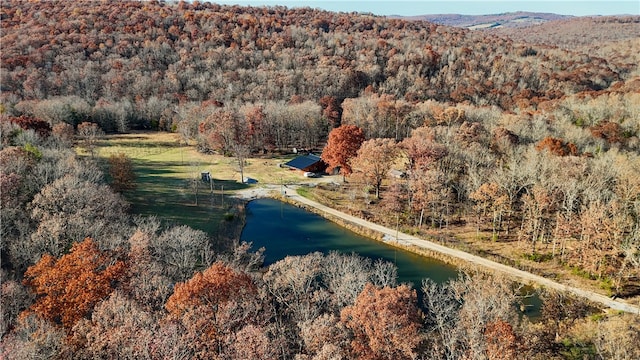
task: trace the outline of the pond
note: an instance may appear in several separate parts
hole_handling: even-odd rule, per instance
[[[327,254],[332,251],[347,254],[355,253],[361,256],[373,259],[382,259],[393,263],[397,266],[399,282],[412,284],[419,291],[423,278],[429,278],[438,283],[443,283],[458,276],[458,269],[441,261],[415,254],[357,234],[306,210],[272,199],[258,199],[248,203],[246,209],[246,223],[241,236],[242,241],[253,242],[253,249],[265,248],[265,265],[270,265],[288,256],[304,255],[313,252],[320,252]],[[528,298],[528,317],[536,317],[539,312],[539,298]]]

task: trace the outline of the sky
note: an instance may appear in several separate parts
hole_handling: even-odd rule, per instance
[[[342,12],[357,12],[372,13],[376,15],[395,15],[408,16],[432,14],[456,14],[473,15],[496,14],[508,12],[523,11],[554,13],[564,15],[584,16],[595,15],[620,15],[625,14],[640,15],[640,0],[606,1],[585,1],[575,0],[555,1],[551,0],[527,1],[509,1],[495,0],[491,1],[471,0],[453,0],[449,1],[437,0],[400,0],[396,1],[384,0],[353,0],[349,1],[339,0],[207,0],[212,3],[260,6],[269,6],[282,5],[290,8],[297,7],[307,7]]]

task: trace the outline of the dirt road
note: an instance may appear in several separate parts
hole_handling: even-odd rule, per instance
[[[399,233],[397,242],[402,245],[410,245],[441,253],[457,259],[505,274],[521,282],[531,284],[536,284],[556,290],[568,292],[613,309],[631,313],[640,314],[640,307],[629,304],[619,300],[615,300],[603,295],[590,291],[562,284],[546,278],[514,268],[477,256],[458,250],[449,248],[433,242],[415,237],[404,233]],[[298,195],[293,189],[288,189],[286,196],[293,201],[312,207],[320,211],[342,219],[357,225],[371,229],[385,235],[385,238],[392,239],[390,243],[396,242],[396,230],[385,227],[347,214],[328,207],[321,204]]]

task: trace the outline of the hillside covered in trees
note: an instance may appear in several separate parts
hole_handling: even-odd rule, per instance
[[[549,13],[520,11],[516,12],[510,12],[497,14],[481,15],[443,14],[432,14],[403,17],[406,19],[415,20],[422,20],[444,25],[472,29],[499,28],[528,28],[551,21],[562,19],[572,18],[574,16]]]
[[[316,188],[312,195],[346,211],[415,233],[455,243],[470,237],[481,243],[485,253],[517,267],[550,264],[593,281],[608,293],[637,303],[640,280],[640,79],[638,36],[589,38],[576,47],[540,27],[535,37],[465,30],[416,21],[306,9],[236,7],[197,2],[7,1],[1,2],[0,129],[2,357],[23,358],[407,359],[426,358],[467,359],[640,358],[638,315],[587,315],[597,311],[578,298],[546,293],[541,318],[534,322],[517,315],[518,285],[482,274],[465,275],[447,284],[420,283],[425,298],[419,302],[414,288],[397,282],[394,265],[353,256],[312,254],[288,258],[263,268],[261,254],[240,243],[233,223],[214,235],[151,217],[132,216],[131,206],[120,193],[132,186],[126,157],[110,159],[115,170],[106,178],[92,152],[100,134],[144,130],[176,132],[204,153],[215,152],[235,157],[241,171],[246,158],[291,152],[292,148],[321,151],[331,167],[339,167],[349,182]],[[600,21],[606,29],[638,25],[636,17]],[[87,156],[79,156],[72,146],[87,148]],[[586,20],[598,34],[598,21]],[[405,176],[389,177],[390,169]]]
[[[106,130],[148,127],[170,129],[180,118],[173,108],[210,100],[241,103],[276,101],[291,101],[293,97],[316,102],[324,96],[342,99],[357,97],[366,89],[410,102],[427,100],[465,102],[477,105],[495,105],[505,110],[517,110],[523,100],[535,104],[581,91],[600,90],[627,78],[637,65],[618,60],[555,49],[526,47],[488,34],[431,24],[370,16],[324,12],[310,9],[262,8],[238,8],[198,2],[173,5],[155,2],[96,3],[92,2],[8,2],[2,5],[3,50],[2,55],[2,104],[10,111],[27,111],[28,101],[46,100],[50,121],[75,121],[91,115]]]

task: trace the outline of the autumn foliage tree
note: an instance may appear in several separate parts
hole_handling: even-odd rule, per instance
[[[352,169],[350,163],[351,159],[357,156],[358,150],[365,140],[363,132],[359,127],[352,125],[343,125],[334,129],[330,132],[327,144],[322,153],[321,157],[329,166],[327,170],[330,172],[339,166],[341,174],[348,175],[352,173]]]
[[[507,206],[508,198],[502,189],[495,183],[484,183],[477,189],[470,194],[469,197],[475,203],[474,207],[478,213],[477,231],[480,232],[481,219],[485,217],[489,214],[491,215],[492,233],[493,238],[497,238],[497,231],[501,230],[502,222],[502,218]]]
[[[35,303],[27,310],[55,323],[62,325],[65,329],[70,330],[76,322],[87,315],[99,301],[107,297],[113,290],[113,284],[120,280],[126,269],[125,262],[118,260],[114,261],[109,254],[100,250],[91,238],[87,238],[83,241],[73,244],[70,252],[57,259],[50,255],[44,255],[38,263],[28,268],[25,274],[24,282],[37,296]]]
[[[425,210],[431,209],[431,219],[434,226],[436,218],[442,223],[449,199],[451,193],[446,185],[447,178],[440,165],[449,153],[448,147],[437,141],[437,131],[430,127],[423,126],[413,130],[410,137],[404,139],[400,145],[407,157],[408,162],[407,167],[409,171],[410,200],[412,209],[417,219],[417,225],[422,227]]]
[[[29,116],[24,115],[17,117],[9,117],[8,121],[17,125],[24,130],[33,130],[39,135],[43,137],[47,137],[51,134],[52,130],[50,124],[43,120]]]
[[[245,325],[255,324],[259,318],[257,304],[254,297],[257,292],[256,286],[249,275],[235,270],[221,262],[217,262],[202,272],[198,272],[190,279],[183,283],[176,284],[174,291],[166,303],[166,307],[172,318],[179,322],[184,328],[183,341],[190,343],[193,358],[210,358],[212,354],[221,355],[229,351],[235,333],[242,330]]]
[[[69,145],[72,143],[75,131],[72,125],[62,122],[53,126],[52,131],[52,135],[64,144]]]
[[[395,272],[351,258],[313,255],[279,262],[262,271],[262,278],[254,281],[257,291],[198,280],[208,291],[187,290],[187,280],[217,259],[226,259],[234,274],[257,270],[259,255],[249,262],[228,253],[232,246],[215,247],[207,234],[182,226],[160,231],[160,226],[126,240],[132,233],[125,203],[108,188],[91,160],[79,162],[71,146],[76,125],[78,145],[92,154],[101,131],[158,129],[181,132],[189,142],[199,133],[199,149],[237,157],[240,173],[247,154],[266,150],[315,149],[325,144],[330,130],[349,124],[361,128],[364,135],[352,152],[331,142],[329,148],[344,174],[359,171],[354,162],[363,139],[390,138],[401,142],[407,160],[407,179],[387,187],[382,201],[367,205],[366,216],[401,228],[418,227],[430,216],[434,234],[445,239],[467,227],[475,217],[510,246],[494,247],[496,257],[529,267],[531,248],[596,279],[620,297],[638,296],[640,267],[639,189],[640,103],[638,16],[577,19],[508,31],[509,37],[404,19],[299,8],[230,6],[200,1],[41,1],[3,0],[0,12],[2,27],[0,118],[0,237],[2,300],[0,358],[105,358],[330,359],[346,358],[529,359],[574,357],[571,338],[591,331],[590,357],[638,358],[638,323],[576,320],[576,328],[518,321],[511,300],[513,287],[500,279],[483,282],[478,276],[432,290],[426,298],[424,328],[403,333],[392,320],[403,319],[385,288]],[[67,329],[59,326],[67,312],[83,308],[64,299],[95,291],[82,270],[56,270],[60,280],[35,283],[66,257],[72,243],[92,236],[101,249],[129,248],[126,281],[88,311],[92,314],[74,323],[72,333],[84,336],[84,349],[69,354]],[[35,310],[18,317],[33,301],[17,283],[23,279],[32,284],[41,312],[59,312],[46,318]],[[174,290],[185,306],[167,315],[167,300]],[[576,311],[574,316],[553,315],[567,324],[588,314]],[[354,207],[347,194],[333,205]],[[557,267],[551,276],[570,277],[569,270]],[[434,221],[453,225],[447,232],[436,230]],[[51,294],[47,307],[35,284]],[[413,335],[428,333],[416,349]],[[93,271],[98,275],[113,264],[108,261]],[[361,294],[368,281],[376,286]],[[37,262],[28,277],[23,272]],[[312,191],[333,191],[321,186]]]
[[[619,123],[608,121],[603,121],[594,126],[590,128],[591,133],[594,137],[602,139],[606,141],[610,144],[619,143],[624,143],[625,137],[624,139],[622,128]]]
[[[238,272],[223,263],[217,262],[210,267],[202,272],[198,272],[190,279],[183,283],[176,284],[174,292],[168,300],[166,306],[167,309],[172,315],[179,316],[184,313],[187,309],[202,306],[206,306],[214,308],[231,300],[241,298],[243,294],[248,294],[255,293],[256,289],[251,278],[246,274]]]
[[[135,188],[135,174],[133,171],[133,167],[131,159],[123,153],[117,153],[119,154],[114,154],[109,157],[109,173],[113,182],[111,184],[115,191],[120,192],[127,190],[131,190]]]
[[[484,335],[487,343],[487,358],[491,360],[507,360],[517,358],[519,344],[519,340],[513,329],[512,325],[505,321],[499,319],[494,322],[487,323]]]
[[[448,153],[447,147],[437,141],[436,131],[432,128],[424,126],[412,131],[411,137],[405,139],[401,144],[407,155],[409,162],[409,167],[412,171],[425,170],[433,167],[435,163],[445,157]]]
[[[246,160],[252,152],[252,144],[254,144],[254,134],[257,132],[260,125],[255,116],[250,116],[248,121],[234,112],[225,110],[214,113],[199,125],[199,132],[203,137],[206,145],[209,149],[219,151],[226,155],[231,155],[235,157],[237,162],[241,182],[244,182],[244,168]]]
[[[357,156],[351,160],[351,164],[353,171],[361,175],[364,179],[366,183],[371,185],[375,188],[376,194],[376,198],[380,199],[380,190],[382,185],[382,181],[387,177],[393,163],[396,158],[398,151],[395,142],[391,139],[373,139],[363,142],[360,148],[357,152]]]
[[[420,326],[420,313],[417,307],[416,292],[406,285],[402,285],[395,288],[390,287],[378,288],[371,284],[367,284],[352,306],[345,307],[341,313],[341,320],[353,334],[350,348],[354,358],[363,359],[414,359],[417,355],[417,349],[422,340],[419,332]]]
[[[565,142],[560,139],[555,138],[547,136],[536,145],[536,150],[540,151],[547,150],[552,154],[559,156],[566,156],[570,155],[575,156],[579,155],[576,145],[570,142],[569,143]]]
[[[334,97],[330,96],[323,96],[319,101],[322,108],[322,113],[329,123],[332,128],[338,128],[341,124],[343,109],[338,99]]]
[[[220,110],[210,115],[203,121],[198,124],[198,131],[206,150],[219,152],[226,155],[231,153],[231,147],[236,135],[237,124],[239,120],[237,114],[231,111],[224,111]]]

